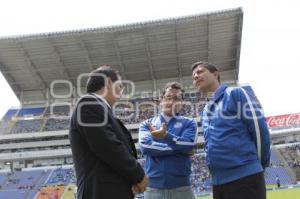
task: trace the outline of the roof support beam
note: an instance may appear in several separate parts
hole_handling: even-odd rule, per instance
[[[176,59],[178,71],[179,80],[181,84],[183,84],[182,71],[182,64],[180,58],[180,54],[178,44],[178,37],[177,24],[175,23],[174,31],[175,35],[175,39],[176,55]]]
[[[39,82],[37,83],[42,86],[42,90],[46,90],[46,88],[48,88],[47,84],[40,73],[35,65],[32,61],[28,53],[24,47],[21,41],[19,40],[18,42],[18,39],[16,43],[22,54],[23,55],[25,60],[27,64],[27,67],[32,74],[36,74],[35,75],[38,79]],[[46,100],[46,95],[43,91],[43,94]]]
[[[123,60],[120,52],[120,48],[117,41],[117,35],[115,32],[113,35],[113,46],[115,50],[117,58],[118,58],[118,61],[121,68],[121,72],[123,79],[127,79],[127,76],[125,72],[126,71],[125,66],[123,62]]]
[[[50,38],[48,39],[49,45],[50,47],[51,45],[54,54],[56,58],[58,63],[59,63],[62,74],[65,79],[71,81],[74,86],[75,82],[72,79],[70,73],[67,68],[66,68],[64,63],[60,55],[58,50],[57,49],[57,48],[51,39]]]
[[[13,88],[14,91],[15,89],[19,92],[22,91],[22,90],[16,80],[12,76],[10,73],[6,72],[7,70],[6,71],[7,67],[4,64],[0,62],[0,65],[1,71],[3,75],[7,80],[10,86],[11,85]]]
[[[154,74],[152,59],[149,42],[149,37],[146,31],[144,31],[145,44],[145,48],[147,56],[148,64],[150,72],[151,77],[153,84],[153,91],[156,91],[157,89],[157,81]]]
[[[210,28],[210,18],[208,14],[207,17],[207,62],[210,62],[210,54],[209,56],[210,52],[210,31],[211,33]]]
[[[239,71],[240,57],[241,46],[242,34],[243,17],[243,13],[241,13],[239,18],[238,27],[238,33],[237,44],[239,44],[239,46],[237,46],[236,51],[236,62],[235,69],[236,67],[235,79],[235,83],[237,83]]]
[[[78,41],[82,50],[83,50],[86,61],[88,66],[91,71],[92,71],[94,70],[92,62],[87,48],[85,43],[80,36],[76,38],[78,38]]]

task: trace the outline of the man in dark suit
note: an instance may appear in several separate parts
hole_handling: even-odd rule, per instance
[[[116,101],[120,98],[122,91],[122,87],[121,78],[118,72],[107,66],[101,66],[90,74],[87,84],[87,94],[79,99],[72,115],[69,135],[75,167],[77,182],[77,199],[134,199],[134,193],[144,192],[147,185],[147,178],[142,168],[137,161],[137,153],[130,133],[122,123],[114,117],[111,108]]]

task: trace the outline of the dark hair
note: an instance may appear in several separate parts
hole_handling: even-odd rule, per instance
[[[162,96],[164,96],[166,92],[166,91],[168,88],[181,90],[181,91],[183,95],[184,90],[182,88],[181,84],[175,81],[174,82],[170,82],[166,84],[162,92]]]
[[[118,80],[119,72],[116,70],[115,70],[109,66],[101,66],[95,70],[91,72],[88,79],[86,88],[88,93],[96,92],[97,91],[101,89],[105,86],[106,80],[103,76],[108,77],[114,82]]]
[[[209,72],[214,73],[214,72],[219,71],[216,65],[203,61],[197,61],[199,62],[195,62],[193,65],[192,63],[192,73],[198,66],[202,66],[208,70]],[[218,75],[218,81],[220,84],[220,75]]]

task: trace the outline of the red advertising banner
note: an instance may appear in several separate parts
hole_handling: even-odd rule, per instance
[[[276,116],[268,117],[266,119],[267,123],[269,128],[273,129],[274,128],[288,128],[298,126],[300,126],[300,114],[296,113],[298,114],[289,114]]]

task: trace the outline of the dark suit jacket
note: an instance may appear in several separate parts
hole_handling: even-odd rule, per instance
[[[77,195],[79,199],[133,199],[133,194],[130,187],[142,180],[144,176],[144,172],[142,168],[138,163],[136,159],[136,150],[130,133],[122,123],[112,115],[111,109],[99,98],[92,94],[83,97],[78,101],[75,109],[72,115],[70,126],[69,137],[71,145],[77,180]]]

